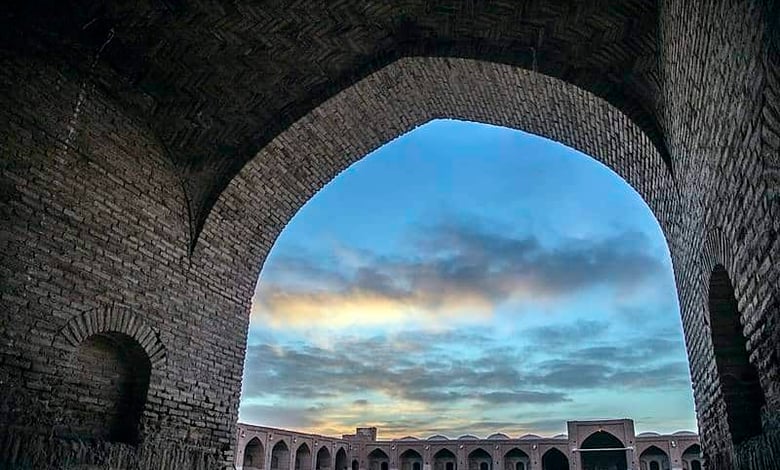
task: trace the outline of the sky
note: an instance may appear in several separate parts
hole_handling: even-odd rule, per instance
[[[668,247],[656,219],[639,195],[620,176],[590,157],[556,142],[522,132],[473,122],[435,120],[393,140],[349,167],[304,205],[277,239],[262,269],[253,299],[240,412],[241,422],[329,435],[352,433],[357,426],[378,426],[380,438],[475,435],[484,437],[492,433],[553,435],[566,432],[566,419],[634,418],[638,432],[696,430],[690,377]]]

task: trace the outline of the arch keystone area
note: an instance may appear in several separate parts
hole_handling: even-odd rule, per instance
[[[84,340],[96,334],[113,332],[124,334],[133,339],[141,346],[146,353],[153,368],[158,367],[166,361],[166,349],[157,332],[150,327],[128,307],[112,305],[87,311],[70,319],[61,329],[57,338],[74,348],[79,346]]]

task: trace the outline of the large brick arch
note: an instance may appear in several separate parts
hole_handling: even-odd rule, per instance
[[[673,229],[677,198],[674,180],[659,151],[641,129],[624,114],[602,99],[563,81],[511,66],[468,59],[436,58],[406,58],[391,64],[323,103],[274,139],[230,183],[212,210],[194,249],[193,261],[221,244],[228,244],[233,258],[243,260],[236,284],[252,290],[259,269],[274,240],[299,208],[325,184],[351,164],[383,144],[433,119],[450,118],[482,122],[523,130],[559,141],[594,157],[617,172],[635,188],[650,206],[668,237]]]
[[[350,2],[297,3],[275,2],[242,2],[225,9],[195,2],[140,2],[133,10],[116,1],[52,2],[46,15],[34,8],[20,8],[15,19],[4,26],[12,35],[50,41],[48,31],[54,31],[60,41],[49,48],[68,54],[84,67],[92,66],[94,51],[102,49],[103,62],[95,74],[132,81],[136,86],[132,91],[113,80],[101,80],[125,102],[151,115],[160,138],[183,175],[194,234],[199,229],[226,182],[277,135],[330,96],[399,58],[414,56],[441,56],[482,59],[521,67],[566,80],[607,100],[637,122],[668,158],[656,107],[661,85],[658,51],[659,2],[654,0],[513,2],[464,2],[459,0]]]

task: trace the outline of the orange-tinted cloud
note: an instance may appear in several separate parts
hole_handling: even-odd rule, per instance
[[[643,235],[631,232],[596,241],[575,240],[556,248],[546,248],[533,237],[516,237],[493,233],[480,227],[449,224],[422,231],[414,237],[419,256],[389,259],[367,253],[350,253],[326,261],[315,258],[289,257],[277,262],[276,278],[261,279],[252,309],[252,321],[276,328],[335,328],[368,326],[413,325],[424,328],[436,328],[451,322],[458,324],[484,320],[492,316],[497,307],[506,302],[543,304],[568,299],[591,288],[605,286],[613,290],[617,299],[629,295],[654,282],[668,268],[648,250]]]
[[[344,292],[316,291],[302,292],[288,291],[278,288],[262,291],[262,296],[252,304],[252,321],[264,323],[274,328],[302,328],[317,327],[342,328],[354,326],[364,326],[415,325],[420,328],[434,327],[443,321],[468,322],[481,322],[492,313],[493,304],[486,296],[473,292],[415,292],[403,295],[390,295],[380,292],[361,289],[354,289]]]

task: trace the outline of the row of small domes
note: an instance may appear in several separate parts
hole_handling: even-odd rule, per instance
[[[485,439],[490,440],[498,440],[511,439],[511,437],[502,433],[493,433]],[[450,440],[450,437],[438,434],[429,437],[425,440]],[[544,437],[534,434],[526,434],[519,437],[520,440],[529,439],[541,439]],[[457,440],[479,440],[480,438],[474,435],[466,434],[457,438]],[[677,431],[671,435],[679,436],[683,435],[688,436],[695,436],[696,433],[689,431]],[[661,434],[654,432],[644,432],[637,435],[637,437],[641,437],[660,436]],[[398,439],[402,441],[420,440],[419,438],[412,436],[408,436]],[[552,437],[552,439],[566,439],[569,437],[565,434],[559,434]]]
[[[487,437],[488,440],[495,440],[512,439],[508,435],[501,433],[494,433]],[[481,438],[473,435],[467,434],[459,437],[455,440],[480,440]],[[449,437],[442,435],[433,435],[425,439],[428,440],[450,440]],[[541,439],[542,436],[531,434],[525,434],[517,439]],[[401,441],[420,440],[419,438],[412,436],[407,436],[400,439]],[[554,439],[567,438],[567,434],[560,434],[553,437]]]

